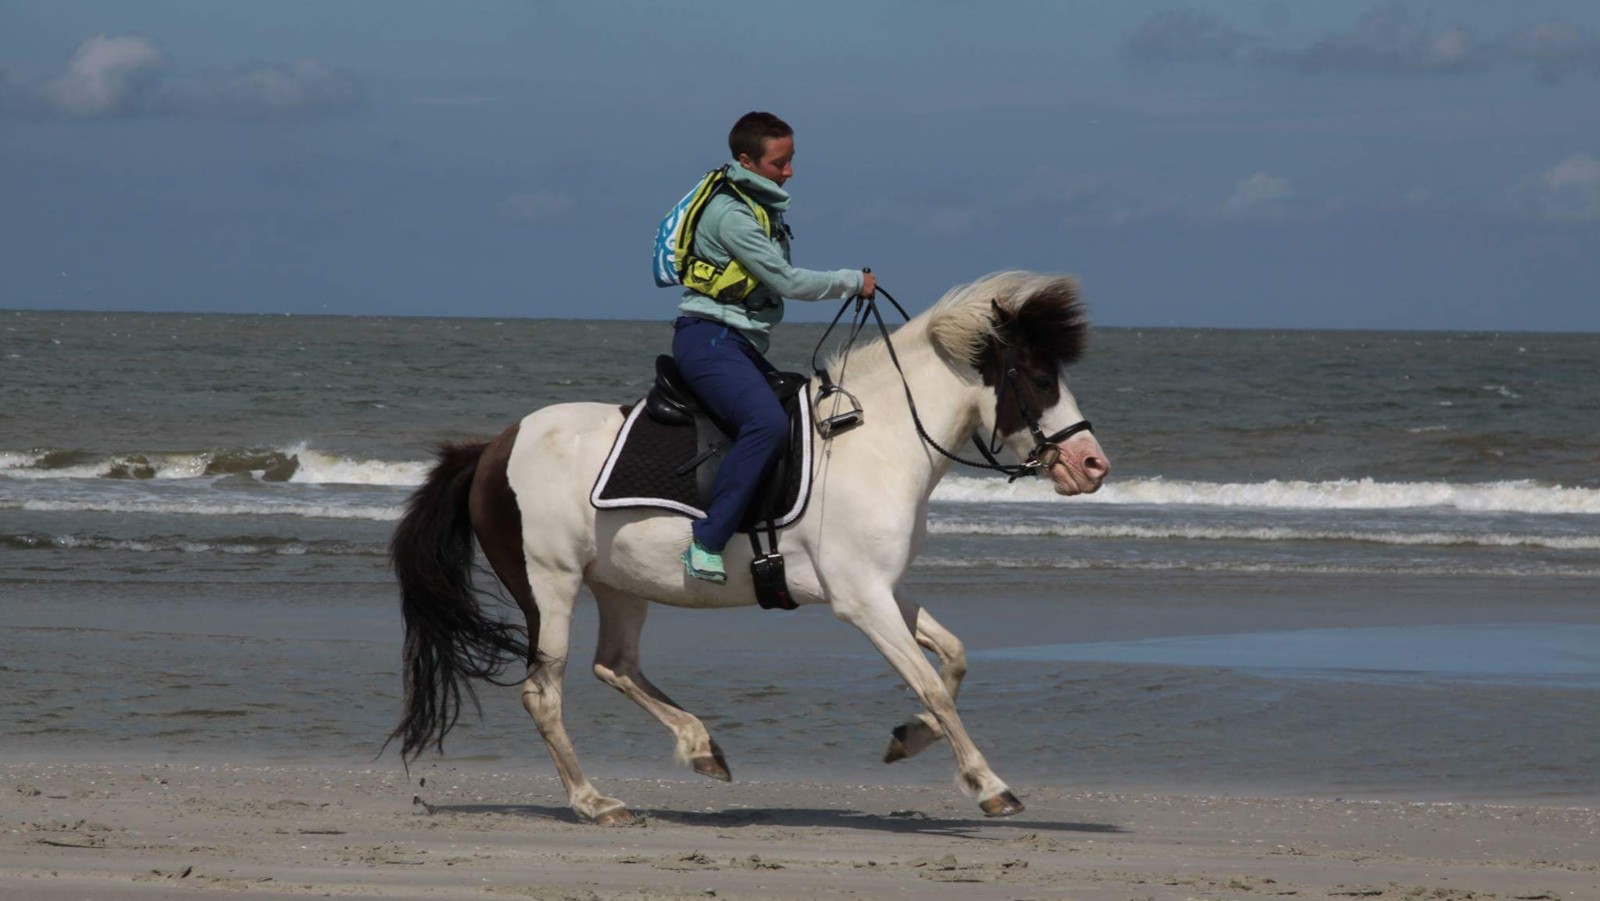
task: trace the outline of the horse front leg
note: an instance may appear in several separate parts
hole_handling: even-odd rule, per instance
[[[830,599],[836,616],[860,629],[875,646],[918,697],[951,745],[958,768],[957,784],[966,792],[979,797],[981,809],[989,816],[1007,816],[1023,811],[1024,805],[992,770],[968,734],[956,711],[952,693],[923,654],[913,631],[917,610],[913,604],[899,602],[889,586],[861,587],[835,595],[836,586],[829,585]]]
[[[687,712],[645,677],[640,662],[640,637],[648,612],[648,600],[605,586],[591,583],[590,587],[596,598],[600,617],[599,635],[593,668],[596,677],[623,694],[663,724],[675,738],[675,757],[699,774],[725,781],[732,781],[723,753],[700,719]]]
[[[914,636],[918,645],[934,653],[940,662],[939,675],[953,702],[958,696],[962,681],[967,671],[967,663],[963,644],[959,638],[936,621],[926,609],[918,607],[914,614],[915,629]],[[883,759],[886,764],[915,756],[942,738],[943,733],[937,721],[930,713],[924,712],[893,729],[891,739]]]
[[[576,752],[564,727],[562,699],[562,683],[568,655],[572,611],[578,591],[579,578],[576,574],[558,573],[537,574],[530,566],[530,582],[540,618],[538,641],[522,693],[522,703],[534,720],[556,767],[572,808],[580,817],[605,825],[621,825],[635,820],[620,800],[601,795],[582,774]]]

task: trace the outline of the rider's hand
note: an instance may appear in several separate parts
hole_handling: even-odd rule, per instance
[[[870,299],[874,296],[876,288],[876,279],[874,274],[869,271],[863,271],[863,284],[858,296],[866,299]]]

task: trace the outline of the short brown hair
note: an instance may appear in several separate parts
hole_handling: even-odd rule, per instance
[[[732,158],[736,160],[742,155],[747,155],[753,160],[759,161],[764,153],[767,141],[794,135],[792,127],[775,115],[765,111],[752,111],[742,116],[729,131],[728,143]]]

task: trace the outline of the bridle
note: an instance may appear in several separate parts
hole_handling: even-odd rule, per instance
[[[852,302],[856,310],[841,367],[841,382],[849,353],[869,315],[875,320],[890,358],[900,377],[916,430],[924,443],[951,461],[970,467],[1000,472],[1013,482],[1020,478],[1049,471],[1060,459],[1059,443],[1081,432],[1092,432],[1092,425],[1086,418],[1048,435],[1043,434],[1037,413],[1028,402],[1021,388],[1014,347],[1007,345],[1002,355],[995,424],[987,443],[975,433],[971,440],[987,463],[966,459],[944,448],[929,435],[919,416],[909,385],[890,338],[890,333],[874,300],[857,296],[845,301],[813,351],[812,367],[822,386],[812,404],[817,405],[830,396],[843,395],[854,402],[854,397],[833,381],[826,369],[817,364],[817,354]],[[999,414],[1005,402],[1008,388],[1035,444],[1021,464],[1002,463],[996,456],[1003,447],[1003,439],[999,432]],[[844,427],[823,428],[824,437],[829,437],[861,423],[860,410],[858,405]],[[878,290],[908,322],[911,318],[891,294],[879,286]],[[819,420],[820,427],[829,420]]]
[[[1007,473],[1009,481],[1041,471],[1047,472],[1059,461],[1060,451],[1057,445],[1080,432],[1092,432],[1092,424],[1084,418],[1047,436],[1042,432],[1037,415],[1021,390],[1020,377],[1015,365],[1015,349],[1007,345],[1002,356],[1001,366],[1003,373],[998,389],[995,424],[988,442],[981,441],[975,433],[973,442],[992,468]],[[1005,401],[1008,387],[1015,398],[1017,409],[1034,440],[1034,446],[1022,464],[1003,464],[995,455],[1003,448],[1003,439],[999,433],[999,412]]]

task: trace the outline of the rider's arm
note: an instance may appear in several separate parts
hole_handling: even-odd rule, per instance
[[[737,259],[752,276],[780,296],[800,300],[840,299],[860,293],[863,286],[863,272],[854,269],[819,271],[796,268],[785,259],[775,242],[767,236],[748,208],[730,205],[730,209],[717,224],[717,238],[732,256]]]

